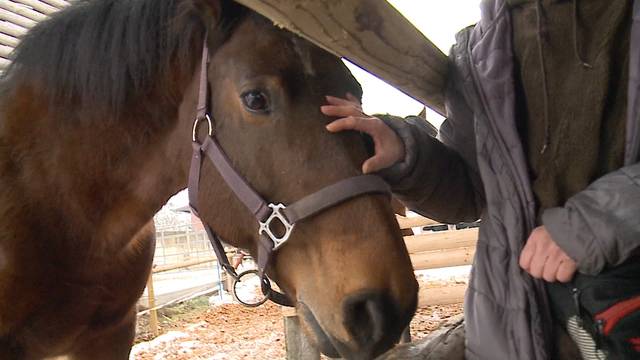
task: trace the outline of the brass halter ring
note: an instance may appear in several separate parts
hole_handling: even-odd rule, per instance
[[[207,120],[208,130],[208,136],[211,136],[213,132],[213,126],[212,121],[209,115],[210,114],[206,114],[202,117],[196,117],[194,121],[192,132],[192,140],[193,142],[197,142],[197,130],[199,125],[203,120]]]

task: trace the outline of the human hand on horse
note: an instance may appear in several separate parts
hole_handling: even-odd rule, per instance
[[[535,278],[541,278],[548,282],[568,282],[572,280],[577,268],[576,262],[572,259],[558,246],[544,226],[541,226],[534,229],[530,235],[521,253],[519,261],[520,267]]]
[[[337,117],[339,118],[326,126],[327,130],[334,133],[346,130],[352,130],[364,132],[372,138],[375,146],[375,151],[374,155],[365,161],[362,166],[362,171],[366,174],[376,172],[391,166],[398,162],[403,160],[405,156],[404,144],[397,134],[382,121],[378,118],[364,114],[359,100],[351,94],[347,92],[346,99],[330,96],[325,96],[328,104],[321,106],[321,112],[328,116]]]

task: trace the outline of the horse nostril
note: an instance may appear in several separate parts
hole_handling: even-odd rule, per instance
[[[358,346],[365,347],[373,346],[383,340],[385,336],[385,330],[389,330],[395,313],[391,304],[384,295],[375,293],[367,293],[348,297],[343,303],[344,319],[344,324],[346,329],[358,345]]]

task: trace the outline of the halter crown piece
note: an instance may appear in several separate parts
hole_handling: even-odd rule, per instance
[[[237,282],[247,273],[257,273],[260,278],[264,299],[256,304],[244,304],[250,306],[257,306],[269,299],[283,306],[295,306],[287,296],[272,289],[265,272],[274,253],[287,243],[297,223],[345,201],[362,195],[375,193],[390,194],[389,186],[380,177],[372,175],[364,175],[348,178],[328,186],[287,206],[279,203],[269,203],[262,198],[234,168],[215,137],[214,126],[207,104],[208,91],[207,82],[209,55],[206,37],[205,37],[202,55],[197,111],[193,126],[192,138],[193,152],[188,183],[189,201],[192,212],[198,216],[197,203],[201,169],[203,164],[203,156],[208,158],[237,197],[255,217],[259,224],[258,239],[259,237],[257,262],[258,270],[245,272],[238,275],[226,255],[220,238],[204,220],[203,225],[222,268]],[[208,133],[203,142],[199,142],[196,135],[199,126],[205,121],[208,125]],[[279,223],[285,228],[282,234],[274,233],[271,225]]]

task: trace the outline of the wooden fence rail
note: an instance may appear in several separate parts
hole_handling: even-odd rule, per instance
[[[214,256],[183,262],[175,264],[156,266],[152,269],[147,282],[147,301],[149,316],[149,331],[155,336],[159,335],[158,316],[158,308],[155,301],[154,281],[153,278],[154,274],[187,268],[212,262],[217,262],[217,258]],[[218,280],[222,282],[222,279]]]
[[[65,0],[0,0],[0,74],[10,63],[11,53],[18,44],[22,36],[32,27],[38,22],[44,20],[51,14],[70,4]]]

